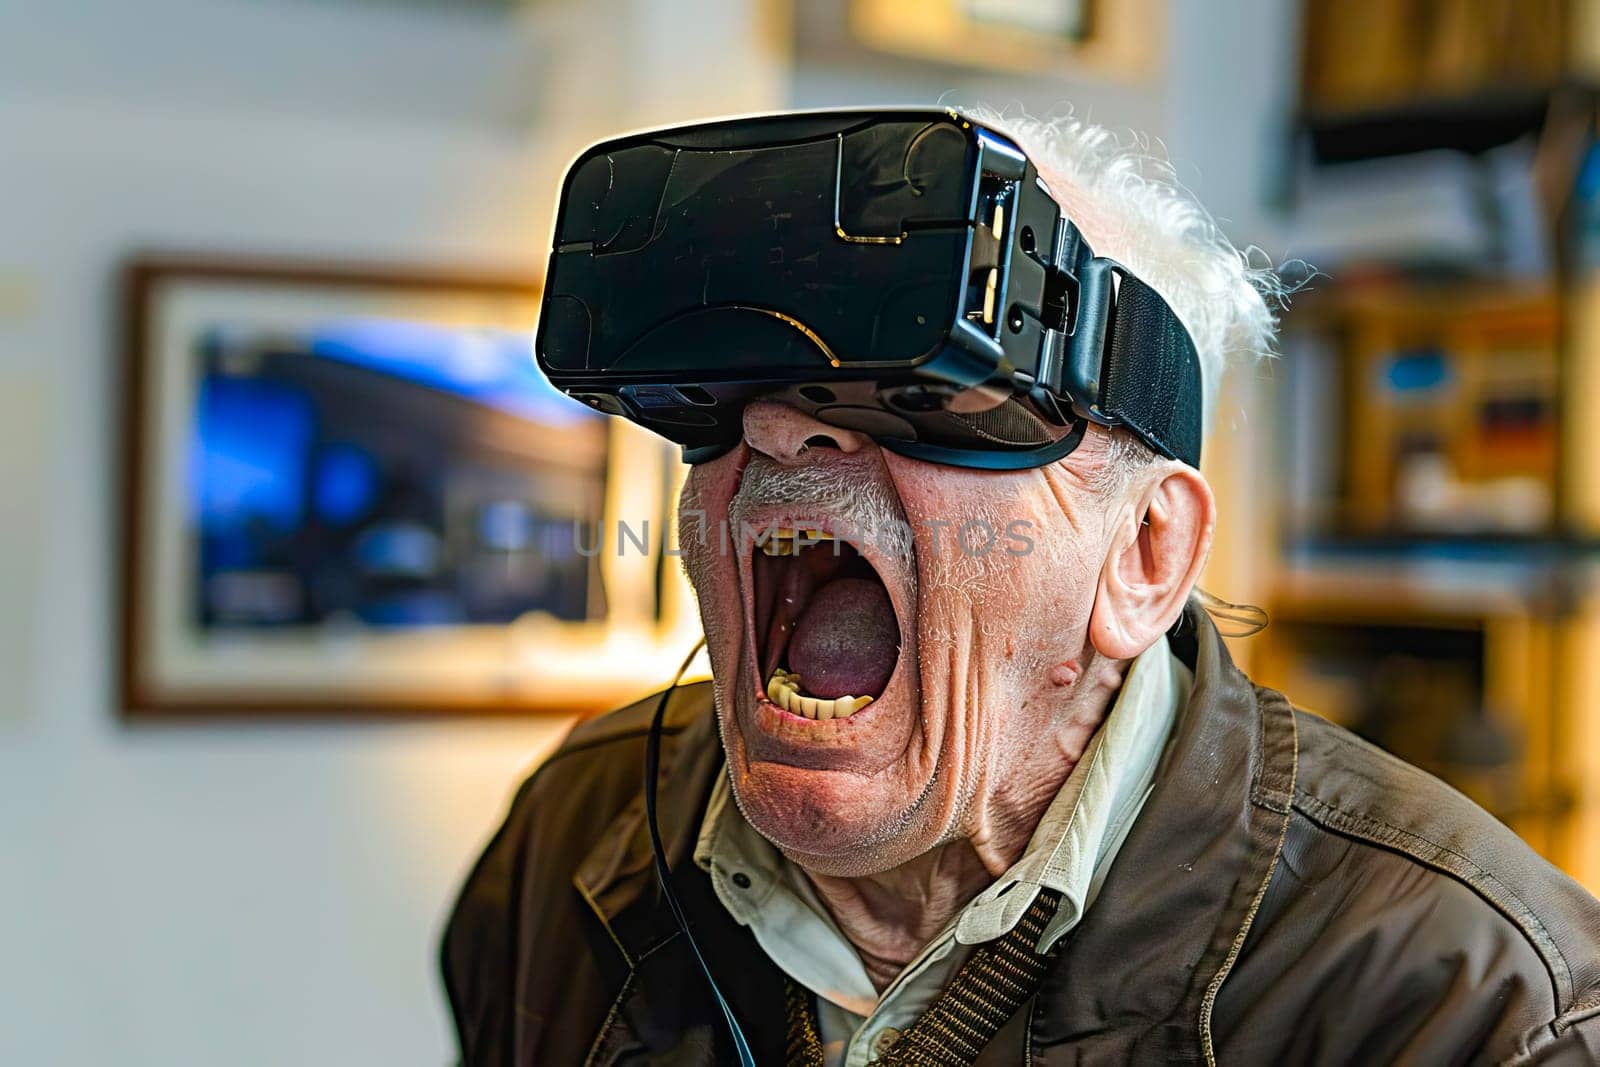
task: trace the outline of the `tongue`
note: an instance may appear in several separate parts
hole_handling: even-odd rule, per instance
[[[789,669],[799,675],[800,688],[809,695],[825,699],[847,696],[879,696],[887,683],[899,656],[898,629],[891,603],[882,582],[859,578],[838,578],[815,590],[797,624],[788,648]]]

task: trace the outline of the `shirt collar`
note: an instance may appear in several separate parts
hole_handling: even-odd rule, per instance
[[[693,856],[695,864],[708,873],[716,896],[735,921],[749,928],[769,958],[792,977],[823,998],[863,1018],[871,1013],[879,997],[856,952],[819,899],[802,871],[792,864],[743,817],[734,799],[726,767],[714,784]]]

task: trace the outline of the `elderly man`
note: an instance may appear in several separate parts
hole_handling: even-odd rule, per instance
[[[971,450],[919,454],[876,413],[840,415],[779,389],[743,401],[734,441],[695,456],[682,499],[684,524],[734,532],[683,538],[715,679],[583,724],[527,783],[467,884],[445,936],[443,965],[466,1063],[667,1063],[914,1064],[1118,1062],[1363,1063],[1594,1062],[1600,1055],[1600,905],[1447,786],[1254,685],[1233,666],[1195,588],[1218,521],[1211,491],[1187,452],[1138,420],[1033,417],[1044,462],[960,462]],[[1271,276],[1253,271],[1188,195],[1102,130],[1078,121],[1002,121],[954,117],[1008,131],[1087,244],[1125,268],[1120,301],[1145,284],[1174,312],[1211,393],[1228,360],[1262,354],[1272,339]],[[652,185],[646,225],[606,220],[606,241],[557,233],[586,262],[670,239],[669,199]],[[843,133],[837,153],[830,254],[851,243],[894,244],[917,230],[854,221]],[[917,173],[928,150],[919,134],[874,186],[935,198],[939,175]],[[1114,325],[1125,362],[1157,358],[1164,341],[1135,316]],[[604,218],[626,169],[622,150],[608,154],[601,188],[573,209]],[[1083,334],[1092,311],[1088,282],[1057,311],[1063,333]],[[1010,394],[990,386],[939,403],[967,420]],[[980,269],[966,318],[1005,337]],[[676,140],[676,151],[737,145],[726,132]],[[602,344],[594,304],[586,308],[586,359]],[[657,745],[653,802],[640,779]],[[1147,375],[1146,392],[1171,388],[1166,371]],[[1008,380],[1017,397],[1037,384],[1030,373]],[[1033,314],[1049,325],[1050,282]],[[994,238],[1017,232],[996,209]],[[828,331],[790,322],[821,346]],[[1045,268],[1032,232],[1017,238]]]

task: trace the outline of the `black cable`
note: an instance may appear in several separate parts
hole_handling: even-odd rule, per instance
[[[677,922],[698,963],[723,1014],[742,1067],[756,1067],[747,1041],[728,1002],[717,985],[707,962],[692,934],[684,911],[671,886],[670,873],[657,824],[656,807],[656,788],[659,768],[660,742],[665,711],[670,697],[680,684],[690,665],[705,643],[703,636],[697,642],[678,670],[671,684],[661,695],[647,736],[644,765],[645,808],[655,867],[662,891]]]

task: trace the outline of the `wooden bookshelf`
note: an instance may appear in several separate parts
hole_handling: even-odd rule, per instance
[[[1273,623],[1251,642],[1252,675],[1443,777],[1499,815],[1542,854],[1600,893],[1600,409],[1600,278],[1580,271],[1572,195],[1583,154],[1597,136],[1596,64],[1581,62],[1565,28],[1600,24],[1600,5],[1580,0],[1363,0],[1332,4],[1305,3],[1304,83],[1296,138],[1319,167],[1445,149],[1473,156],[1522,137],[1533,137],[1530,186],[1550,253],[1543,276],[1493,275],[1493,263],[1394,263],[1332,269],[1286,318],[1286,356],[1320,368],[1295,395],[1293,365],[1278,371],[1289,409],[1324,416],[1284,420],[1277,445],[1282,456],[1334,456],[1329,466],[1294,466],[1280,486],[1278,553],[1262,596]],[[1534,499],[1490,490],[1538,487],[1537,522],[1499,522],[1492,506]],[[1465,503],[1453,509],[1418,505],[1430,499]]]
[[[1343,413],[1342,482],[1336,527],[1343,532],[1362,534],[1395,531],[1541,534],[1555,528],[1560,483],[1557,461],[1560,433],[1557,414],[1562,386],[1560,347],[1561,306],[1550,284],[1469,282],[1456,285],[1381,284],[1320,293],[1295,312],[1292,329],[1323,334],[1337,354],[1340,404]],[[1442,499],[1436,514],[1406,511],[1407,466],[1420,460],[1437,467],[1448,480],[1438,490],[1455,494],[1456,504]]]
[[[1303,5],[1305,26],[1302,73],[1306,106],[1325,112],[1373,111],[1420,100],[1456,99],[1490,89],[1538,88],[1555,83],[1571,67],[1568,29],[1576,18],[1571,0],[1341,0],[1337,3],[1311,1]]]

